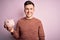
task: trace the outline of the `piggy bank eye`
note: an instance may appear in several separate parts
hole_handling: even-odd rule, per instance
[[[9,23],[9,21],[6,22]]]

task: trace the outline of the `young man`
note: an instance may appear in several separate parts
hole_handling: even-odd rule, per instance
[[[41,21],[33,17],[33,14],[35,6],[31,1],[26,1],[24,4],[24,10],[26,17],[22,18],[19,20],[18,21],[16,27],[16,29],[12,28],[13,27],[9,28],[5,23],[4,27],[10,32],[12,33],[10,34],[12,34],[15,39],[16,37],[16,40],[45,40],[45,37],[43,27]],[[7,27],[8,27],[8,28],[7,29]]]

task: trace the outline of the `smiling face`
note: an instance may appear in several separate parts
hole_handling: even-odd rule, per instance
[[[34,10],[34,6],[31,4],[27,5],[24,7],[24,11],[26,15],[26,17],[28,17],[29,18],[33,16]]]

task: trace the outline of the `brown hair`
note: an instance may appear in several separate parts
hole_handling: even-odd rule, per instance
[[[34,6],[35,6],[33,2],[29,1],[26,1],[24,4],[24,6],[31,4]]]

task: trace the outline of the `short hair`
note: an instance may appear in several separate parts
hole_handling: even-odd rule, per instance
[[[34,3],[28,0],[28,2],[27,0],[24,4],[24,8],[26,5],[33,4],[31,5],[35,6]]]

